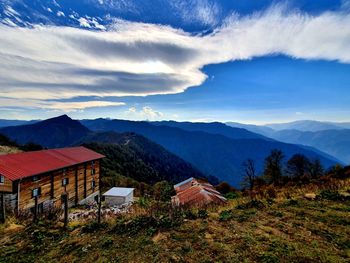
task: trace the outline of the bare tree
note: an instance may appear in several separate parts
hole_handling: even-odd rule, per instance
[[[244,187],[248,187],[251,192],[253,190],[256,177],[256,172],[254,160],[250,159],[248,159],[243,163],[244,173],[244,179],[242,184]]]

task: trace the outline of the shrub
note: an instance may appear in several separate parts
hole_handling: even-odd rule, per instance
[[[341,195],[340,195],[338,191],[326,189],[327,190],[322,190],[319,195],[320,198],[323,199],[334,201],[341,201],[345,198]]]
[[[273,186],[269,186],[266,190],[266,194],[269,199],[273,199],[277,197],[276,191]]]
[[[106,237],[103,241],[101,245],[103,247],[101,248],[106,248],[110,247],[113,243],[113,239],[109,237]]]
[[[219,220],[222,221],[227,221],[233,218],[233,214],[232,210],[226,210],[222,211],[219,215]]]
[[[197,219],[197,214],[196,214],[190,209],[186,209],[188,210],[185,210],[184,214],[186,219],[193,220]]]
[[[83,232],[81,233],[93,233],[99,231],[100,229],[104,229],[109,225],[106,223],[102,223],[98,224],[97,222],[91,222],[93,223],[89,223],[84,226],[81,231]]]
[[[183,221],[184,215],[181,210],[172,210],[165,213],[150,213],[146,215],[142,215],[134,217],[129,219],[122,217],[118,219],[114,228],[114,231],[119,234],[124,234],[135,235],[144,230],[148,233],[154,233],[158,230],[170,229],[177,226],[181,225]]]
[[[198,211],[198,216],[199,218],[203,218],[204,219],[208,217],[208,212],[206,210],[202,209]]]
[[[291,199],[287,200],[286,202],[284,202],[283,206],[287,207],[288,206],[298,206],[299,204],[299,202],[298,201],[293,199]]]
[[[226,194],[225,193],[225,198],[228,199],[235,199],[239,197],[239,194],[236,192],[230,192]]]
[[[150,200],[148,198],[144,197],[140,197],[138,200],[138,202],[137,202],[139,206],[145,208],[150,206]]]
[[[258,200],[253,200],[249,201],[249,202],[245,204],[241,204],[236,207],[238,209],[243,209],[256,208],[260,209],[265,208],[265,207],[264,203]]]

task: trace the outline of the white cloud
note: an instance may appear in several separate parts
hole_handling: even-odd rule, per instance
[[[155,120],[159,119],[165,115],[161,112],[155,110],[148,106],[144,106],[141,110],[137,110],[137,108],[135,107],[131,107],[125,112],[128,118],[134,119],[149,120]]]
[[[127,111],[126,113],[130,113],[133,114],[137,112],[137,109],[134,107],[130,107]]]
[[[220,8],[218,4],[210,0],[177,0],[169,2],[172,6],[180,15],[183,20],[188,23],[200,23],[204,25],[215,26],[219,23],[218,19],[220,14]]]
[[[64,112],[69,112],[87,109],[88,108],[102,107],[115,106],[123,106],[126,104],[123,102],[97,101],[92,101],[74,102],[68,101],[70,102],[54,101],[46,101],[30,99],[26,99],[20,100],[5,98],[0,98],[0,110],[7,109],[10,107],[23,108],[42,109],[59,111]]]
[[[154,94],[169,94],[182,92],[188,88],[202,84],[208,77],[200,70],[206,65],[238,60],[245,60],[273,54],[283,54],[294,58],[334,60],[345,63],[350,63],[350,15],[347,11],[337,12],[326,12],[316,16],[295,12],[288,12],[280,7],[273,7],[266,11],[249,16],[233,16],[226,20],[224,25],[215,29],[213,33],[205,35],[199,34],[192,34],[166,26],[123,21],[119,19],[105,31],[94,31],[65,27],[46,27],[22,28],[0,25],[0,96],[15,99],[36,99],[47,100],[67,98],[73,98],[77,96],[144,96]],[[145,113],[152,114],[146,108]]]
[[[146,106],[142,108],[141,115],[145,116],[148,119],[154,119],[159,118],[163,116],[163,113],[158,111],[153,110],[151,107],[147,106]]]
[[[79,22],[81,27],[84,27],[91,28],[91,26],[88,21],[88,20],[82,17],[78,19]]]
[[[56,15],[59,17],[65,17],[65,16],[64,12],[60,11],[58,11]]]

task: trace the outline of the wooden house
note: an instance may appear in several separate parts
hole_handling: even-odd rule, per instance
[[[39,213],[48,207],[53,205],[57,207],[62,206],[62,196],[66,195],[70,206],[79,204],[92,199],[99,193],[100,171],[100,161],[104,156],[84,147],[72,147],[70,148],[55,149],[4,155],[0,156],[0,194],[4,195],[6,206],[16,211],[33,209],[36,203]]]

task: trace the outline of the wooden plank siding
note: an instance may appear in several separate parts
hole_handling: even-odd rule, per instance
[[[13,189],[13,185],[12,181],[11,181],[5,177],[4,178],[4,183],[0,183],[0,193],[12,193]]]
[[[41,193],[38,199],[38,204],[46,202],[53,201],[56,207],[62,206],[62,202],[61,198],[62,194],[67,193],[68,195],[69,204],[73,205],[84,199],[84,185],[85,163],[54,171],[53,172],[40,175],[40,180],[36,181],[33,181],[33,177],[24,178],[19,183],[19,209],[31,209],[35,204],[35,200],[32,196],[32,190],[41,187]],[[86,162],[86,192],[87,196],[91,195],[99,190],[100,162],[98,160],[94,161],[95,171],[95,175],[91,175],[92,166],[91,162]],[[90,183],[94,180],[96,185],[93,190]],[[63,181],[66,177],[68,180],[68,184],[64,186]],[[11,192],[12,190],[12,184],[11,186]]]

